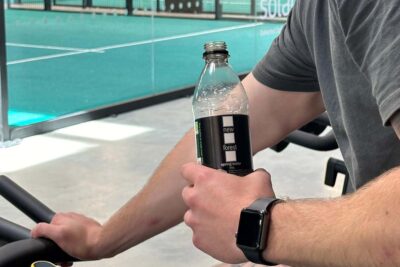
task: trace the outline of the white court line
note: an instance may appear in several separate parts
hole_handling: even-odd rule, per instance
[[[253,24],[248,24],[237,26],[226,27],[218,29],[204,31],[191,33],[172,36],[153,39],[122,44],[97,48],[97,49],[106,51],[107,50],[122,48],[141,45],[152,43],[156,43],[170,40],[174,40],[179,39],[191,37],[204,35],[208,34],[234,30],[239,29],[255,27],[264,24],[262,23],[251,23]]]
[[[82,52],[73,52],[58,54],[46,56],[25,59],[8,62],[7,65],[12,65],[24,63],[37,61],[50,59],[63,57],[75,55],[87,53],[89,53],[85,51],[80,51]]]
[[[256,27],[264,23],[258,22],[260,23],[254,23],[236,26],[226,27],[223,28],[210,30],[191,33],[159,38],[141,41],[109,46],[102,47],[91,49],[86,50],[82,50],[66,53],[52,55],[39,57],[25,59],[8,62],[7,65],[12,65],[31,62],[51,59],[82,54],[89,53],[96,51],[104,51],[141,45],[160,42],[185,38],[204,35],[221,32],[229,31],[246,28]]]
[[[104,53],[104,51],[93,49],[74,48],[67,47],[51,46],[35,45],[31,44],[15,43],[11,43],[7,42],[6,45],[9,46],[14,47],[33,48],[41,49],[56,50],[69,51],[84,52],[103,53]]]

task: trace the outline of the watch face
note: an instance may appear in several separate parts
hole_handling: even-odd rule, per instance
[[[261,248],[261,244],[264,243],[262,239],[263,220],[263,214],[255,211],[249,210],[243,210],[240,216],[240,222],[238,231],[237,236],[237,246],[244,246],[250,248],[258,249]]]

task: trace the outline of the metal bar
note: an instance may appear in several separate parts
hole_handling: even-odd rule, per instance
[[[165,102],[192,95],[194,90],[194,86],[189,86],[169,92],[159,94],[139,99],[127,101],[125,102],[113,105],[107,106],[92,110],[79,112],[63,116],[52,120],[21,127],[15,127],[11,129],[11,139],[17,139],[48,132],[65,127],[88,121],[102,118],[117,114],[131,111]],[[242,73],[238,76],[242,79],[249,73]]]
[[[44,10],[49,11],[51,10],[51,3],[52,5],[51,0],[44,0]]]
[[[8,119],[8,104],[9,106],[8,97],[7,69],[6,64],[7,60],[6,55],[6,37],[5,26],[4,5],[0,3],[0,143],[10,140],[10,131]]]
[[[255,16],[256,14],[256,0],[251,0],[250,13],[250,15]]]
[[[133,15],[133,0],[126,0],[126,4],[127,14],[129,16]]]
[[[221,4],[220,0],[215,0],[215,19],[217,20],[222,19],[222,2]]]
[[[161,9],[160,4],[160,0],[157,0],[156,3],[156,11],[159,12],[160,12]]]
[[[92,7],[93,7],[93,1],[91,0],[84,0],[83,3],[83,8]]]
[[[115,105],[108,106],[93,110],[79,112],[62,116],[53,120],[46,121],[26,126],[11,128],[11,137],[14,139],[23,138],[25,137],[48,132],[65,127],[88,121],[102,118],[117,114],[126,112],[142,108],[172,100],[191,95],[193,93],[194,87],[184,89],[135,100],[129,101]]]

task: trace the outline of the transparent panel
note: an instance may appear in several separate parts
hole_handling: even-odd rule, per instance
[[[82,6],[84,5],[84,1],[82,0],[54,0],[53,3],[56,7],[57,5],[61,6],[65,5],[66,6]]]
[[[44,1],[40,0],[8,0],[8,7],[13,8],[21,8],[38,9],[44,9]]]
[[[272,1],[260,0],[255,1],[245,0],[165,0],[159,4],[164,7],[154,19],[155,26],[154,59],[155,85],[158,90],[165,91],[172,87],[180,88],[195,84],[204,65],[202,57],[204,43],[215,40],[221,40],[226,42],[231,56],[229,60],[236,73],[241,74],[248,73],[263,56],[271,43],[281,30],[288,12],[283,13],[276,14],[266,8],[284,8],[288,7],[289,12],[295,1],[287,0]],[[170,65],[167,72],[163,70],[166,64]]]
[[[280,31],[294,1],[289,0],[113,0],[13,0],[8,2],[8,9],[6,13],[6,23],[10,104],[9,118],[12,126],[22,126],[46,120],[58,118],[73,113],[102,108],[193,86],[196,82],[204,64],[202,57],[204,43],[213,40],[221,40],[226,41],[231,55],[230,62],[237,74],[248,73],[265,53],[270,44]]]
[[[95,13],[89,7],[72,9],[68,6],[63,10],[61,5],[82,5],[81,1],[56,1],[57,7],[51,6],[58,11],[33,11],[23,3],[15,3],[6,12],[8,67],[10,106],[9,118],[11,126],[22,126],[82,111],[91,110],[124,102],[137,98],[146,97],[155,93],[153,89],[153,50],[151,45],[153,37],[153,17],[150,11],[148,16],[133,17],[127,15],[126,7],[121,14],[115,12],[115,8],[121,8],[121,1],[92,1],[93,5],[102,5],[106,7],[112,5],[112,9]],[[36,6],[43,5],[43,1]],[[19,8],[14,7],[19,4]]]

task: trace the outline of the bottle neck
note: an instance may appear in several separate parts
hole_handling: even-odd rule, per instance
[[[210,63],[221,64],[227,64],[228,62],[228,55],[224,54],[210,54],[204,57],[205,61],[208,65]]]

